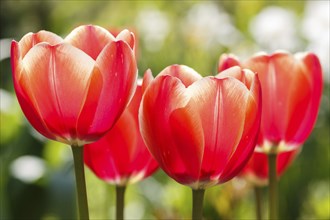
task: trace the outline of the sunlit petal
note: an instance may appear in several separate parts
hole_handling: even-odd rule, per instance
[[[78,48],[83,51],[95,60],[96,60],[98,56],[106,45],[110,42],[115,40],[115,38],[110,32],[103,28],[99,26],[91,25],[85,25],[75,28],[65,39],[65,41]]]
[[[201,173],[201,177],[219,174],[221,173],[228,161],[232,153],[236,148],[240,140],[243,130],[243,126],[242,121],[244,121],[245,115],[245,106],[247,101],[248,89],[238,80],[229,78],[225,79],[210,78],[206,78],[199,81],[188,88],[191,93],[192,100],[194,100],[202,122],[204,135],[204,148],[203,161]],[[240,102],[240,106],[236,104]]]
[[[23,59],[27,52],[34,46],[39,43],[44,42],[48,43],[51,45],[55,45],[62,42],[63,40],[61,37],[51,32],[46,31],[42,30],[44,31],[40,31],[37,33],[29,33],[24,36],[23,37],[19,42],[20,53],[22,53],[20,55],[22,58]]]
[[[82,105],[83,100],[87,93],[85,89],[88,85],[94,62],[90,57],[68,44],[60,44],[56,46],[52,46],[46,43],[37,45],[30,50],[22,61],[25,73],[21,75],[21,85],[25,91],[27,91],[29,97],[34,97],[34,102],[48,127],[57,131],[60,136],[68,138],[70,136],[74,138],[76,135],[76,121]]]
[[[159,75],[172,75],[170,76],[176,77],[181,80],[183,84],[187,87],[190,85],[194,82],[202,78],[202,76],[190,67],[182,65],[171,65],[159,73]]]
[[[135,46],[136,42],[135,41],[135,37],[133,33],[125,29],[126,30],[121,31],[116,37],[117,40],[121,40],[125,42],[130,46],[133,51],[135,51]]]
[[[313,54],[308,54],[299,54],[295,57],[297,64],[294,70],[297,74],[294,80],[295,80],[296,87],[290,94],[290,109],[288,109],[287,129],[285,139],[287,142],[296,143],[301,143],[307,138],[311,131],[314,125],[317,118],[318,109],[320,104],[320,99],[322,91],[322,71],[320,63],[317,57]]]
[[[85,102],[86,104],[82,110],[79,119],[78,128],[81,128],[79,133],[84,134],[88,133],[93,134],[98,134],[103,133],[109,130],[118,117],[122,112],[133,95],[136,86],[137,70],[136,62],[132,51],[127,44],[121,41],[113,42],[107,45],[100,54],[96,61],[96,65],[102,76],[98,76],[94,83],[90,85],[90,90],[95,92],[100,95],[96,96],[96,94],[90,92],[89,91]],[[87,125],[91,125],[87,127],[81,125]]]
[[[163,169],[178,181],[188,183],[193,181],[189,173],[185,172],[188,170],[195,173],[195,179],[198,174],[200,159],[200,154],[197,154],[202,147],[200,138],[202,133],[194,129],[195,119],[196,119],[187,105],[189,98],[185,93],[186,88],[178,78],[166,75],[157,77],[147,89],[143,98],[140,110],[141,133],[150,151]],[[190,152],[191,157],[185,157]]]
[[[220,57],[218,65],[218,71],[219,73],[231,67],[236,66],[240,66],[240,63],[238,59],[235,55],[231,54],[222,54]]]

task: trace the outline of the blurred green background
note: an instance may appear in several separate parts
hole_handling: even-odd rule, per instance
[[[0,35],[1,129],[1,151],[0,155],[1,167],[0,190],[0,219],[37,219],[50,220],[75,218],[76,214],[74,179],[72,157],[69,146],[44,139],[28,124],[21,111],[14,93],[11,75],[9,54],[11,39],[19,40],[26,32],[36,32],[43,29],[65,36],[75,27],[82,24],[94,24],[109,28],[128,28],[136,33],[138,40],[138,63],[140,77],[149,67],[155,75],[167,66],[176,63],[189,65],[203,75],[216,74],[218,57],[223,53],[233,53],[244,59],[261,50],[271,52],[277,49],[284,49],[293,52],[309,50],[319,55],[324,71],[324,89],[318,120],[312,134],[303,147],[301,154],[283,176],[280,182],[280,219],[330,219],[329,158],[330,141],[329,64],[329,1],[144,1],[16,1],[2,0],[0,4]],[[155,175],[137,184],[129,186],[126,196],[126,219],[189,219],[191,210],[191,193],[188,187],[182,186],[167,177],[162,171],[158,171]],[[254,219],[254,200],[252,186],[243,179],[235,179],[227,183],[208,189],[206,193],[204,209],[205,219]],[[86,168],[90,213],[92,219],[114,218],[114,187],[101,182]],[[268,190],[264,189],[264,198],[266,203]],[[265,214],[268,207],[265,203]]]

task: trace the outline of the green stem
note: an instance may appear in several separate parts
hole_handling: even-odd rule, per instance
[[[268,156],[269,179],[269,219],[271,220],[275,220],[279,217],[277,217],[278,207],[277,209],[278,203],[278,198],[277,179],[277,173],[276,169],[277,165],[276,166],[277,154],[275,153],[270,153]]]
[[[254,188],[255,196],[256,212],[256,218],[257,220],[261,220],[262,218],[262,188],[258,186],[255,186]]]
[[[203,205],[204,195],[205,189],[193,189],[192,191],[193,201],[192,216],[192,220],[202,220],[203,214]]]
[[[87,197],[84,168],[83,151],[83,146],[76,146],[72,145],[71,147],[73,154],[75,172],[76,182],[77,199],[78,201],[79,219],[82,220],[88,220],[89,218],[88,206]]]
[[[119,220],[123,220],[124,218],[124,198],[126,187],[127,186],[116,186],[116,219]]]

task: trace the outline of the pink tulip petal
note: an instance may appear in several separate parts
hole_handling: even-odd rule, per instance
[[[179,109],[186,106],[189,100],[185,93],[185,87],[179,79],[166,75],[164,76],[158,76],[147,89],[143,97],[140,109],[140,122],[141,132],[145,142],[154,157],[166,173],[167,172],[174,179],[181,183],[191,183],[192,181],[189,171],[193,163],[199,163],[200,159],[183,156],[191,149],[192,152],[198,151],[199,144],[195,142],[202,133],[198,133],[190,126],[184,135],[184,129],[179,132],[183,134],[182,139],[176,139],[177,134],[171,129],[177,131],[181,128],[185,128],[192,124],[193,117],[189,118],[188,110],[184,109]],[[196,137],[190,135],[195,132]],[[186,122],[187,125],[179,123]]]
[[[296,73],[295,82],[296,87],[290,93],[290,108],[288,112],[287,127],[286,131],[285,140],[288,142],[299,144],[305,141],[311,132],[316,120],[321,98],[322,88],[322,73],[321,66],[317,57],[313,54],[298,54],[302,57],[295,57],[297,63],[295,73]]]
[[[132,121],[134,121],[130,113],[127,112],[122,114],[122,115],[114,127],[102,138],[95,143],[85,146],[89,152],[85,155],[90,157],[91,164],[87,163],[92,169],[101,179],[114,181],[129,175],[129,169],[131,158],[132,150],[131,148],[136,146],[136,138],[137,140],[134,124],[132,124],[132,129],[127,129],[126,124],[131,124]]]
[[[137,122],[138,120],[138,112],[140,105],[140,104],[142,97],[142,86],[138,85],[136,88],[134,95],[126,109],[133,115],[136,120]]]
[[[113,42],[107,45],[100,54],[96,62],[96,67],[100,70],[101,76],[98,76],[94,83],[90,83],[88,94],[86,98],[84,107],[81,112],[78,123],[79,136],[83,136],[87,134],[93,135],[93,134],[97,136],[109,130],[119,117],[130,100],[134,93],[135,86],[137,75],[137,68],[133,53],[129,47],[125,42],[120,41],[116,42]],[[97,96],[91,91],[96,91],[101,94]]]
[[[231,54],[225,54],[221,55],[221,56],[219,60],[218,69],[218,71],[219,73],[231,67],[236,66],[241,66],[239,61],[237,57]]]
[[[97,66],[94,66],[90,80],[89,84],[86,88],[87,93],[83,103],[82,108],[78,116],[77,127],[78,139],[82,140],[86,140],[88,142],[93,142],[99,139],[101,135],[105,133],[105,131],[99,131],[90,132],[90,129],[93,125],[96,116],[95,116],[100,100],[100,96],[104,82],[103,76]]]
[[[96,60],[99,55],[105,46],[110,42],[115,41],[115,38],[110,32],[103,28],[98,26],[92,25],[85,25],[75,28],[65,39],[65,41],[78,48],[83,51],[95,60]]]
[[[176,100],[182,97],[184,92],[182,87],[183,87],[179,80],[168,76],[164,76],[160,77],[157,77],[147,89],[142,99],[139,112],[140,130],[146,144],[152,154],[160,164],[166,171],[170,171],[169,167],[175,166],[175,162],[179,163],[181,161],[178,160],[167,158],[168,154],[162,154],[170,144],[174,144],[171,138],[170,128],[168,122],[169,115],[177,102],[171,101],[172,96]],[[173,92],[176,95],[172,95]],[[180,167],[184,165],[181,164]],[[172,154],[174,158],[174,154]]]
[[[50,132],[42,118],[38,109],[36,105],[33,97],[29,97],[20,84],[21,80],[21,75],[26,73],[22,67],[20,55],[19,46],[17,42],[13,40],[11,47],[11,55],[12,69],[14,86],[17,98],[24,113],[28,120],[33,126],[36,130],[46,137],[54,140],[56,139],[54,135]]]
[[[48,43],[51,45],[55,45],[62,42],[63,40],[62,38],[55,34],[51,32],[45,31],[40,31],[37,33],[29,33],[24,36],[23,37],[19,42],[20,53],[21,58],[23,59],[27,52],[34,46],[39,43],[44,42]]]
[[[117,40],[121,40],[127,43],[134,52],[135,50],[135,37],[133,33],[125,29],[126,30],[121,31],[117,36],[116,38]]]
[[[219,79],[211,77],[213,78],[205,78],[195,83],[187,89],[191,92],[192,99],[195,102],[202,122],[204,133],[204,138],[205,142],[203,158],[201,174],[201,178],[209,178],[210,176],[220,174],[223,170],[229,159],[239,143],[243,130],[243,123],[245,116],[245,108],[249,92],[245,86],[239,81],[233,78]],[[240,102],[240,106],[236,104]]]
[[[139,130],[138,117],[137,119],[139,104],[142,97],[141,90],[141,86],[138,86],[133,98],[129,105],[125,110],[111,130],[102,138],[94,143],[85,145],[85,163],[102,179],[106,181],[118,184],[126,184],[140,180],[145,177],[150,175],[157,169],[158,165],[156,161],[152,158],[143,141]]]
[[[290,79],[286,79],[284,74],[281,75],[277,73],[275,67],[271,62],[271,58],[267,55],[259,55],[253,57],[246,62],[244,66],[252,70],[258,74],[262,87],[263,100],[262,105],[262,111],[261,130],[264,137],[260,138],[260,140],[264,141],[264,138],[275,143],[278,143],[283,135],[283,129],[285,129],[285,125],[283,117],[285,117],[285,107],[286,101],[284,100],[286,95],[284,91],[279,91],[282,86],[286,87],[290,83]],[[280,54],[277,56],[288,56],[285,54]]]
[[[176,145],[180,160],[182,160],[186,168],[186,173],[189,173],[190,178],[191,178],[190,182],[194,182],[195,180],[199,179],[199,174],[201,169],[203,150],[204,152],[203,133],[201,122],[197,113],[190,104],[185,107],[176,109],[171,113],[169,120],[171,130],[173,139]],[[186,156],[189,155],[189,157]]]
[[[95,172],[98,177],[104,180],[111,182],[120,183],[121,180],[130,176],[131,172],[130,167],[130,161],[132,161],[132,157],[137,146],[137,136],[136,129],[133,116],[128,112],[124,112],[118,121],[112,129],[107,133],[101,139],[94,143],[85,145],[85,161],[88,166]],[[127,129],[127,124],[130,124],[132,129]]]
[[[250,89],[252,83],[255,77],[255,74],[248,69],[243,69],[242,71],[241,67],[237,66],[233,66],[235,67],[230,67],[227,69],[221,72],[214,77],[221,79],[222,79],[230,77],[236,78],[237,79],[243,83],[244,83],[248,90],[249,89]]]
[[[87,92],[85,89],[89,82],[90,75],[94,66],[94,61],[89,57],[77,49],[68,44],[60,44],[56,46],[52,46],[48,44],[40,44],[33,47],[26,55],[22,62],[26,73],[21,75],[21,83],[24,90],[28,93],[29,97],[34,97],[35,104],[39,110],[42,117],[49,128],[57,133],[57,135],[63,138],[76,137],[76,127],[77,117],[80,111]]]
[[[142,84],[142,92],[144,93],[147,88],[151,83],[154,79],[154,78],[150,69],[149,69],[145,71]]]
[[[171,65],[159,73],[159,75],[169,75],[177,78],[181,80],[183,84],[187,87],[193,83],[194,82],[202,78],[202,76],[190,67],[182,65]]]
[[[220,182],[225,182],[231,179],[239,173],[248,161],[254,150],[257,140],[261,117],[261,97],[260,86],[259,82],[256,77],[251,84],[251,92],[249,96],[247,105],[245,110],[244,131],[241,138],[240,142],[236,150],[232,155],[223,172],[220,177]]]
[[[229,67],[216,75],[215,77],[220,79],[229,78],[227,77],[232,77],[237,79],[241,81],[243,80],[244,74],[243,76],[241,67],[237,66],[233,66],[235,67]]]
[[[135,129],[135,133],[137,134],[137,142],[134,151],[132,151],[130,163],[130,171],[131,175],[135,174],[139,175],[139,173],[144,172],[144,176],[139,177],[143,178],[153,173],[158,167],[158,163],[153,159],[144,142],[142,138],[139,126],[138,119],[138,110],[139,110],[142,97],[142,89],[143,85],[142,86],[138,85],[136,89],[135,93],[131,101],[125,111],[125,112],[129,112],[132,116],[132,121],[126,124],[126,128]],[[143,82],[143,84],[146,84],[149,82]],[[133,125],[135,126],[130,126]]]
[[[122,176],[130,176],[131,172],[131,167],[129,161],[133,161],[135,154],[138,149],[137,141],[138,135],[138,128],[136,123],[134,123],[135,120],[133,115],[129,111],[124,111],[124,112],[119,119],[115,125],[110,131],[107,135],[108,141],[108,145],[112,146],[109,153],[111,153],[118,173]],[[128,129],[127,125],[130,125],[130,129]]]
[[[134,175],[141,175],[142,172],[144,176],[140,176],[140,179],[147,177],[154,173],[158,167],[158,163],[154,160],[149,151],[145,145],[143,140],[141,136],[140,138],[139,136],[137,145],[139,146],[136,152],[135,151],[135,156],[132,160],[130,168],[131,177],[134,178]]]
[[[265,83],[263,88],[263,92],[265,87],[270,87],[271,89],[270,83],[274,83],[273,89],[273,93],[274,99],[270,101],[275,103],[274,109],[273,116],[276,124],[280,133],[279,139],[282,140],[284,139],[288,124],[291,116],[292,106],[296,103],[300,103],[302,108],[298,110],[301,112],[307,107],[307,103],[310,98],[310,91],[308,83],[308,78],[299,71],[299,66],[297,66],[297,62],[291,54],[280,53],[276,53],[272,55],[270,64],[273,68],[275,80],[274,81]],[[295,112],[295,117],[300,115],[300,120],[302,116],[299,112]],[[265,96],[268,97],[273,97],[271,96]]]

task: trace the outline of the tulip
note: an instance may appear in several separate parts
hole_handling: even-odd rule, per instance
[[[111,128],[126,106],[134,92],[137,74],[136,62],[132,51],[134,47],[134,36],[126,30],[116,39],[107,31],[101,27],[88,25],[76,28],[64,39],[50,32],[42,31],[34,34],[30,33],[26,34],[19,42],[13,41],[11,49],[12,59],[12,68],[14,85],[18,100],[25,115],[34,128],[47,138],[72,145],[82,146],[86,143],[94,142],[102,136]],[[128,42],[121,40],[121,38],[129,38]]]
[[[160,166],[170,177],[182,184],[189,186],[193,189],[193,219],[202,219],[202,201],[205,188],[230,180],[242,169],[254,150],[260,123],[261,103],[260,87],[258,77],[249,70],[243,70],[238,67],[232,68],[214,77],[207,77],[203,78],[191,68],[181,65],[174,65],[166,68],[152,81],[146,90],[141,103],[139,116],[142,136],[149,150]]]
[[[229,67],[237,65],[250,69],[258,74],[263,92],[262,116],[259,136],[257,150],[265,152],[273,151],[277,152],[291,150],[301,146],[308,137],[312,130],[316,120],[321,98],[322,88],[322,72],[319,60],[315,54],[309,53],[298,53],[294,55],[284,52],[276,52],[270,55],[261,53],[254,56],[242,63],[233,55],[222,55],[220,59],[218,71],[221,71]]]
[[[84,178],[83,173],[82,147],[84,144],[94,142],[103,136],[114,124],[130,100],[136,87],[137,69],[134,53],[134,35],[125,29],[115,38],[106,30],[98,26],[87,25],[76,28],[64,39],[53,33],[46,31],[26,34],[19,42],[13,41],[11,47],[11,59],[14,87],[20,105],[27,119],[36,130],[47,138],[65,143],[72,146],[76,169],[76,179]],[[79,210],[86,213],[80,213],[80,218],[88,218],[87,204]],[[85,184],[84,181],[77,180],[77,184]],[[86,186],[77,186],[81,188]]]
[[[136,91],[130,103],[126,109],[111,130],[104,135],[101,139],[93,143],[85,145],[84,150],[84,159],[85,163],[99,178],[108,183],[116,185],[117,197],[117,204],[116,219],[123,219],[123,205],[124,191],[127,185],[139,181],[155,172],[158,167],[157,162],[153,159],[145,145],[140,133],[138,118],[138,112],[143,92],[147,85],[148,80],[151,76],[151,72],[149,70],[145,75],[143,84],[138,84]]]
[[[322,92],[322,70],[319,60],[315,54],[306,52],[293,55],[286,52],[279,51],[269,55],[262,53],[256,55],[241,63],[235,55],[221,55],[219,63],[218,70],[221,71],[229,67],[238,65],[239,66],[250,69],[258,74],[260,81],[263,95],[261,123],[256,152],[268,154],[268,160],[270,197],[270,219],[277,219],[277,189],[276,160],[277,154],[287,151],[297,151],[310,134],[316,121]]]

